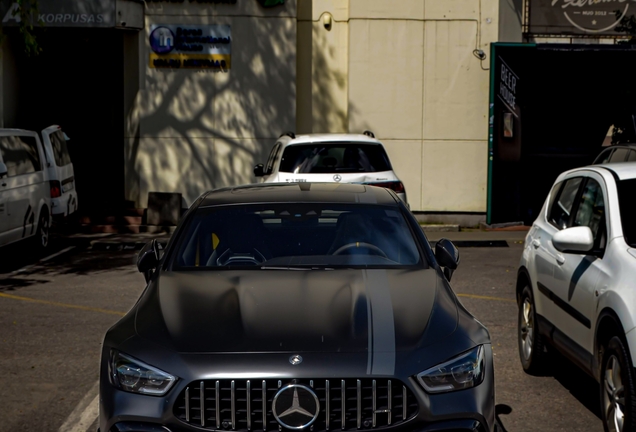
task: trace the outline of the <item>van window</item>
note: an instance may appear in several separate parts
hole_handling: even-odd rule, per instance
[[[41,166],[39,154],[35,138],[30,136],[2,136],[0,139],[0,151],[3,160],[7,168],[9,177],[32,173],[41,170]]]
[[[67,165],[71,163],[70,155],[69,155],[67,147],[67,143],[62,130],[58,130],[50,134],[50,139],[53,149],[55,160],[57,166],[63,166]]]

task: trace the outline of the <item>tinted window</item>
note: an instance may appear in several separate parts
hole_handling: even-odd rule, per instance
[[[621,162],[625,161],[627,154],[629,151],[629,149],[623,148],[619,148],[614,151],[614,152],[611,157],[610,162],[614,163],[617,162]]]
[[[595,162],[597,164],[601,164],[609,162],[611,156],[614,149],[609,149],[604,151],[597,157],[597,158]]]
[[[57,167],[58,166],[64,166],[70,164],[71,160],[68,152],[66,140],[62,131],[58,130],[50,135],[50,138]]]
[[[567,180],[565,183],[558,196],[554,201],[551,207],[549,215],[548,221],[560,229],[566,229],[569,225],[570,217],[573,205],[582,180],[580,177]]]
[[[292,173],[326,173],[339,172],[343,173],[366,172],[378,172],[392,170],[387,155],[381,145],[373,144],[345,143],[318,143],[320,144],[296,145],[286,147],[283,154],[280,171]]]
[[[577,211],[574,219],[573,226],[588,226],[591,230],[594,236],[597,247],[604,248],[605,224],[605,209],[604,196],[600,184],[593,179],[588,179],[583,189],[581,194]]]
[[[636,152],[635,150],[631,150],[628,156],[627,161],[636,161]]]
[[[632,247],[636,247],[636,200],[633,198],[636,197],[636,179],[617,181],[618,196],[623,233],[626,243]]]
[[[276,144],[272,149],[268,158],[267,164],[266,164],[265,168],[265,172],[269,175],[272,171],[275,158],[277,156],[280,149],[281,144],[280,143],[276,143]]]
[[[420,261],[420,255],[414,238],[403,215],[394,207],[351,205],[310,204],[271,204],[218,207],[198,210],[189,220],[179,244],[174,262],[175,268],[192,268],[196,267],[221,268],[245,267],[255,269],[263,267],[300,267],[304,268],[365,267],[386,268],[417,265]]]
[[[27,136],[4,136],[0,138],[0,151],[4,162],[7,167],[9,177],[32,173],[41,170],[39,154],[35,138]]]

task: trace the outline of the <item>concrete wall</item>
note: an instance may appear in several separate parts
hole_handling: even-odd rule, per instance
[[[383,0],[350,0],[349,61],[349,132],[370,128],[385,143],[396,171],[404,181],[412,210],[435,212],[485,212],[487,193],[487,151],[489,78],[488,61],[480,62],[473,54],[473,50],[481,49],[488,53],[490,43],[498,39],[499,2],[494,0],[405,0],[398,2]]]
[[[18,102],[19,80],[19,76],[15,59],[10,42],[9,36],[4,35],[0,49],[0,88],[1,92],[0,101],[0,127],[5,128],[16,127],[16,117]]]
[[[139,86],[133,106],[128,112],[126,128],[127,198],[142,207],[146,207],[148,191],[181,192],[187,206],[206,190],[223,186],[254,182],[252,167],[264,159],[282,131],[296,129],[296,53],[297,27],[296,1],[288,0],[283,7],[264,9],[255,1],[240,1],[235,4],[177,3],[146,3],[146,29],[139,35]],[[227,71],[152,69],[148,64],[150,49],[148,41],[149,29],[152,24],[230,24],[232,36],[231,70]]]
[[[498,42],[521,43],[523,38],[522,34],[523,12],[523,0],[500,0],[499,13],[499,38]]]

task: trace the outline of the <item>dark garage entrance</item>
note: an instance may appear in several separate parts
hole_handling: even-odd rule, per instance
[[[37,39],[42,49],[39,55],[30,57],[25,54],[16,29],[11,29],[9,40],[14,42],[12,47],[18,72],[17,109],[13,124],[5,126],[39,131],[52,124],[59,124],[70,138],[69,151],[74,166],[80,213],[84,214],[123,205],[124,195],[124,150],[123,31],[112,29],[47,28],[37,32]]]
[[[537,216],[556,177],[565,170],[590,164],[599,152],[610,127],[619,125],[625,129],[623,140],[634,140],[634,125],[632,115],[636,106],[636,82],[632,72],[636,64],[636,45],[493,44],[491,54],[491,133],[488,214],[489,223],[520,221],[530,225]]]

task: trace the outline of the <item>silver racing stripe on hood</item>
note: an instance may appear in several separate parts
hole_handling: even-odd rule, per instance
[[[393,375],[395,370],[396,354],[396,348],[395,327],[393,307],[387,274],[386,270],[363,270],[363,278],[367,294],[367,301],[369,329],[367,375]]]

